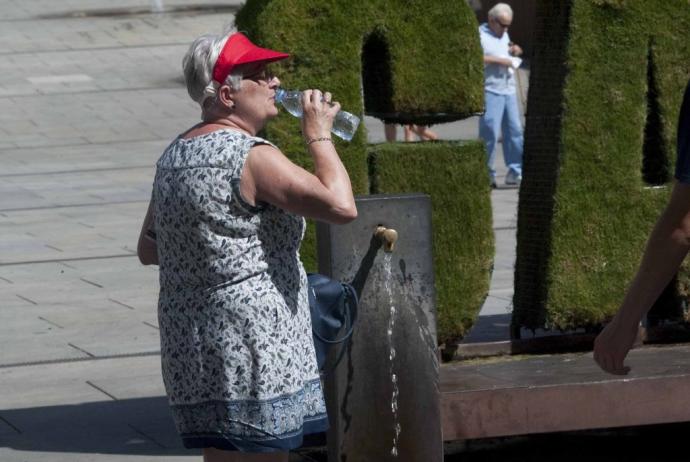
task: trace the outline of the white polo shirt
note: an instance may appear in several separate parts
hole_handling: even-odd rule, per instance
[[[516,84],[513,72],[510,72],[508,67],[497,64],[484,64],[484,72],[485,90],[497,94],[515,94],[516,90]],[[510,38],[506,31],[501,38],[497,37],[489,27],[488,23],[483,23],[479,28],[480,40],[484,55],[506,58],[511,58],[509,51]]]

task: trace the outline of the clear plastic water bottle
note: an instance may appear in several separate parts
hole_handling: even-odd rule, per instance
[[[359,117],[346,111],[340,110],[336,115],[331,129],[332,133],[349,142],[354,135],[360,122]],[[296,117],[301,118],[303,114],[301,98],[302,92],[297,90],[289,90],[278,88],[276,91],[275,101],[280,103],[291,114]]]

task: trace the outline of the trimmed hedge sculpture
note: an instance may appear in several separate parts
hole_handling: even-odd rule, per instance
[[[442,342],[451,342],[461,336],[471,327],[488,292],[494,252],[494,243],[489,185],[487,181],[485,145],[477,140],[472,142],[387,144],[372,146],[369,156],[373,193],[421,192],[432,196],[433,251],[435,270],[438,339]]]
[[[483,110],[483,67],[475,17],[466,2],[371,0],[248,0],[236,17],[236,27],[260,45],[291,53],[291,59],[275,64],[283,87],[291,89],[319,88],[330,91],[345,109],[356,114],[368,113],[388,122],[428,124],[461,119]],[[397,173],[391,177],[378,171],[381,192],[431,192],[434,208],[434,239],[446,242],[444,260],[436,260],[437,290],[440,310],[439,339],[454,339],[462,336],[479,309],[488,291],[490,262],[493,256],[493,238],[490,215],[485,212],[490,207],[486,168],[479,165],[479,145],[463,147],[439,143],[417,145],[409,148],[401,144],[373,147],[374,156]],[[350,175],[355,192],[362,195],[370,192],[370,180],[368,176],[366,134],[363,126],[349,144],[336,139],[337,148]],[[304,146],[298,121],[288,115],[281,115],[267,127],[265,136],[276,143],[294,162],[310,167],[311,159]],[[300,254],[307,270],[316,270],[314,231],[310,225]],[[479,216],[446,214],[435,207],[453,200],[459,201],[451,209]],[[478,181],[481,187],[472,192],[463,192],[465,183],[469,189]],[[452,231],[462,236],[453,243],[448,237]],[[478,203],[476,210],[466,203],[469,198]],[[467,263],[475,254],[480,256],[474,264]],[[406,155],[397,159],[393,153],[399,150]]]
[[[638,266],[645,242],[669,195],[674,170],[676,123],[685,85],[690,74],[690,41],[686,38],[690,25],[690,10],[687,0],[539,0],[525,139],[524,179],[520,192],[513,332],[521,327],[567,329],[599,325],[614,314]],[[678,288],[675,281],[653,310],[666,319],[680,316]],[[680,275],[682,289],[687,286],[687,272]]]

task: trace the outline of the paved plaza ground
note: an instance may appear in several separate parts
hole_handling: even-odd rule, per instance
[[[175,135],[198,121],[199,112],[183,86],[179,62],[192,38],[206,32],[218,32],[231,21],[239,2],[224,0],[164,0],[165,8],[216,4],[222,11],[150,14],[147,0],[118,0],[117,5],[103,0],[0,0],[0,462],[170,461],[199,460],[198,452],[183,450],[171,424],[161,380],[156,302],[158,286],[157,269],[140,266],[135,251],[140,224],[148,203],[156,158]],[[493,192],[497,256],[491,291],[482,312],[489,321],[475,339],[498,339],[506,337],[512,294],[517,188],[501,188]],[[445,139],[476,139],[477,118],[433,128]],[[383,142],[382,123],[366,118],[370,142]]]

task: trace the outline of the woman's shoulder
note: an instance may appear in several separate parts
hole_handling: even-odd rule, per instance
[[[178,139],[184,142],[197,142],[201,144],[206,145],[212,148],[216,147],[236,145],[243,146],[248,150],[257,145],[267,145],[277,149],[276,145],[270,141],[262,137],[253,135],[237,130],[224,128],[197,134],[194,136],[189,136],[185,137],[182,134]],[[195,135],[192,132],[186,132],[187,134]]]
[[[221,166],[226,168],[230,166],[243,163],[250,151],[254,148],[273,150],[279,150],[275,144],[259,136],[255,136],[245,132],[229,128],[224,128],[212,130],[197,130],[193,127],[178,136],[165,150],[157,164],[158,167],[217,167]]]
[[[276,149],[278,149],[276,145],[270,141],[264,138],[257,136],[248,136],[251,146],[251,147],[259,145],[259,146],[264,145],[266,145]]]
[[[216,168],[220,167],[227,168],[245,157],[250,148],[254,145],[251,135],[236,130],[226,129],[221,129],[212,131],[196,132],[189,130],[181,134],[171,142],[157,162],[159,168],[192,168],[209,167]]]

